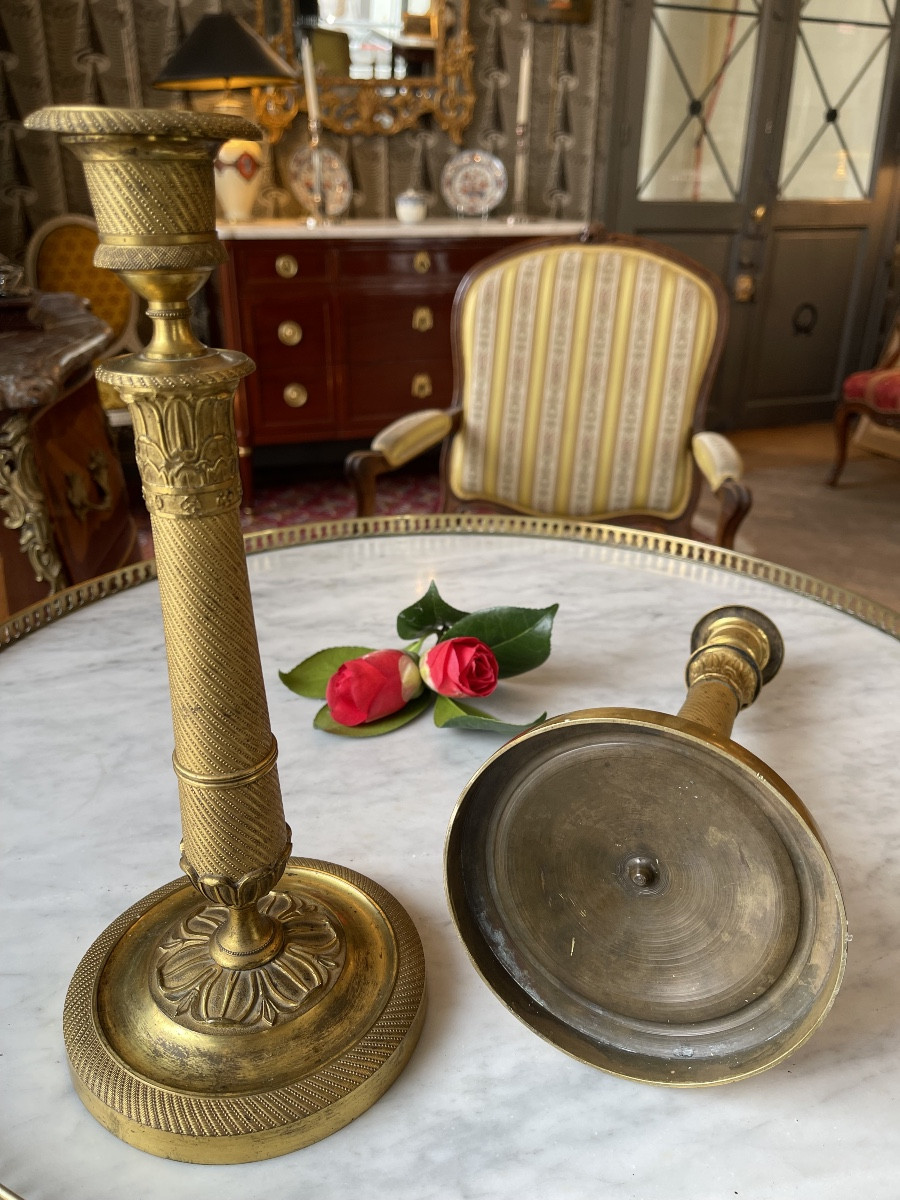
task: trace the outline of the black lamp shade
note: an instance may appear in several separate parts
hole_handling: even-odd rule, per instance
[[[203,16],[182,45],[168,61],[152,86],[162,89],[184,91],[222,91],[239,88],[284,85],[286,81],[296,82],[297,74],[246,22],[230,14],[218,13]]]

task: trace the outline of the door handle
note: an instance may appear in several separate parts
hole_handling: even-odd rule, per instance
[[[412,318],[412,327],[415,331],[422,332],[428,332],[433,328],[434,322],[432,310],[426,306],[415,307]]]
[[[291,383],[284,388],[283,395],[283,399],[286,405],[293,408],[299,408],[305,405],[308,400],[308,390],[304,385],[297,383]]]
[[[87,487],[83,473],[78,472],[66,473],[66,499],[76,518],[83,523],[86,519],[88,512],[106,512],[112,508],[112,494],[109,477],[109,464],[104,453],[98,449],[91,452],[87,467],[87,474],[97,493],[98,500],[89,499]]]
[[[277,330],[277,335],[280,342],[287,346],[296,346],[302,339],[302,327],[296,322],[291,320],[287,320],[280,323]]]
[[[753,275],[748,272],[740,272],[735,276],[733,284],[733,296],[736,302],[741,303],[749,303],[754,299],[755,293],[755,279]]]
[[[432,381],[430,377],[427,373],[422,373],[414,375],[411,385],[411,393],[414,398],[419,399],[424,399],[432,395],[433,389]]]

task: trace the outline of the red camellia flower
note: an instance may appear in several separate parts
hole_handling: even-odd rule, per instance
[[[374,722],[398,711],[422,691],[422,682],[417,662],[411,655],[399,650],[378,650],[344,663],[329,679],[326,690],[326,700],[334,720],[341,725],[352,726]]]
[[[493,692],[497,684],[499,674],[497,660],[489,647],[475,637],[456,637],[439,642],[424,655],[420,664],[421,677],[431,690],[452,699],[486,696]]]

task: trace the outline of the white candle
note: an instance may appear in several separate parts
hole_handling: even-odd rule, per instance
[[[301,58],[303,70],[305,90],[309,121],[314,122],[319,122],[319,111],[318,92],[311,41],[308,37],[304,36],[301,41]]]
[[[529,118],[530,98],[532,78],[532,52],[530,30],[526,29],[520,64],[516,118],[516,125],[527,125]]]

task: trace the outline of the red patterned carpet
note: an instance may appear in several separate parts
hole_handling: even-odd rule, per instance
[[[258,472],[255,481],[255,501],[252,513],[241,513],[241,522],[244,532],[253,532],[279,526],[349,517],[355,515],[355,498],[338,467],[330,474],[317,469],[314,473],[299,467],[292,471]],[[438,480],[436,474],[399,473],[383,477],[378,483],[378,513],[436,512],[438,505]],[[141,558],[154,557],[147,511],[142,506],[133,512],[139,529],[138,538]]]

